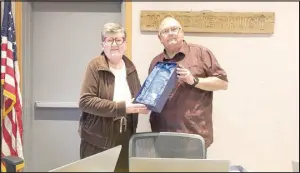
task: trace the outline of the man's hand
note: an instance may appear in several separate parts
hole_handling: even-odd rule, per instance
[[[149,111],[145,105],[136,103],[132,103],[132,101],[135,99],[131,99],[133,100],[126,102],[126,113],[128,114],[133,113],[148,114],[149,112]]]
[[[178,79],[179,79],[183,81],[190,85],[192,85],[194,82],[194,78],[190,71],[182,66],[183,65],[178,64],[178,66],[176,70]]]

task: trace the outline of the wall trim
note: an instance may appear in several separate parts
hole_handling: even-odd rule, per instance
[[[16,1],[15,2],[15,24],[16,36],[17,54],[18,62],[19,66],[20,78],[20,82],[19,87],[20,85],[20,89],[22,92],[22,81],[23,77],[22,72],[22,59],[23,61],[22,53],[23,49],[22,51],[22,2]]]
[[[131,59],[132,59],[132,1],[130,0],[124,0],[125,4],[125,28],[127,35],[127,48],[126,53],[125,53],[128,58]]]

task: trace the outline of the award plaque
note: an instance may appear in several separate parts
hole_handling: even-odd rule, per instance
[[[146,79],[136,97],[135,98],[134,103],[140,103],[146,105],[149,110],[160,113],[162,110],[170,94],[175,87],[176,85],[177,78],[176,69],[177,65],[176,63],[168,62],[158,62],[154,67],[152,71]]]

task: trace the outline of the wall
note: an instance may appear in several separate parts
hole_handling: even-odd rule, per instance
[[[153,57],[163,50],[155,33],[140,33],[140,10],[179,10],[188,11],[193,10],[198,11],[203,10],[222,11],[275,12],[275,33],[271,36],[246,35],[186,34],[186,41],[201,44],[212,50],[222,67],[227,71],[230,82],[228,90],[216,92],[214,99],[214,126],[215,142],[209,149],[208,158],[230,159],[233,163],[242,165],[247,169],[253,171],[291,171],[291,159],[299,160],[299,112],[298,107],[299,65],[299,7],[297,3],[279,2],[193,2],[186,3],[181,2],[133,2],[132,10],[133,14],[132,22],[133,34],[133,61],[137,67],[141,80],[144,81],[147,75],[148,66]],[[149,131],[148,115],[140,119],[138,131]]]

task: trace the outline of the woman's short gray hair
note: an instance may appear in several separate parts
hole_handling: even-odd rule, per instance
[[[124,37],[126,41],[126,32],[124,28],[119,24],[115,23],[106,23],[103,28],[101,33],[102,41],[104,41],[105,35],[109,34],[124,33]]]

